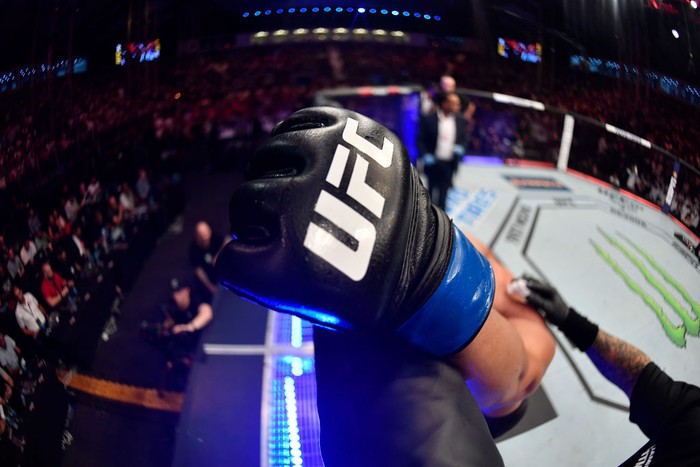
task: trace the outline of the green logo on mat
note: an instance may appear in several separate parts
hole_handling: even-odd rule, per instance
[[[623,280],[631,290],[641,297],[644,302],[654,311],[664,331],[671,341],[679,347],[686,347],[686,334],[693,336],[698,336],[700,331],[700,305],[689,294],[684,286],[675,279],[665,270],[644,250],[629,239],[618,233],[646,262],[643,261],[615,238],[598,228],[598,230],[605,239],[635,265],[650,285],[661,294],[666,302],[676,313],[680,317],[682,324],[676,325],[671,321],[662,308],[637,282],[633,280],[605,250],[592,240],[590,240],[596,251],[601,257]],[[673,287],[690,306],[690,312],[671,294],[663,283],[651,273],[646,263],[662,277],[666,283]]]

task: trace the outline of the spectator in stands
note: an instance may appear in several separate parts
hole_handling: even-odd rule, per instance
[[[109,227],[109,232],[112,242],[117,242],[126,240],[123,224],[125,217],[124,210],[117,200],[116,195],[111,195],[108,197],[107,210],[107,215]]]
[[[85,229],[85,235],[84,237],[89,250],[102,249],[108,246],[106,226],[104,220],[104,216],[102,210],[96,207],[88,220]]]
[[[51,263],[47,262],[42,265],[42,270],[43,278],[41,286],[42,295],[51,309],[65,310],[70,298],[70,288],[74,287],[74,281],[67,281],[61,276],[54,272]]]
[[[0,300],[4,295],[12,290],[12,280],[7,272],[5,272],[5,268],[0,264]]]
[[[80,270],[70,261],[65,247],[65,243],[62,243],[56,248],[54,257],[51,262],[51,266],[54,272],[60,277],[66,280],[75,281]]]
[[[212,233],[211,227],[205,221],[201,221],[196,224],[194,238],[190,246],[189,251],[190,262],[194,268],[195,283],[194,292],[202,297],[205,302],[210,303],[217,288],[218,281],[214,265],[218,253],[223,244],[223,238],[219,235]]]
[[[0,312],[2,311],[2,307],[7,304],[8,299],[12,288],[12,283],[11,279],[7,273],[2,265],[0,265]]]
[[[63,215],[59,214],[57,209],[54,209],[52,213],[49,216],[48,231],[50,240],[53,242],[60,241],[63,237],[69,233],[70,229],[70,224]]]
[[[79,223],[71,226],[71,234],[64,242],[64,246],[67,256],[68,261],[78,272],[81,271],[84,264],[88,256],[88,252],[86,248],[85,243],[82,238],[82,228]]]
[[[50,241],[48,235],[46,231],[40,228],[37,231],[34,237],[34,241],[37,251],[40,252],[50,247]]]
[[[30,237],[34,237],[39,229],[41,229],[41,222],[38,215],[32,207],[30,207],[28,213],[28,218],[27,223],[29,235]]]
[[[68,221],[72,223],[76,221],[80,208],[80,203],[78,203],[77,198],[74,194],[71,194],[65,202],[64,205],[65,216]]]
[[[44,308],[40,305],[35,297],[29,292],[23,292],[19,286],[14,286],[14,295],[17,301],[15,312],[16,319],[19,326],[23,333],[36,339],[40,333],[46,328],[47,316]]]
[[[24,266],[20,257],[15,255],[15,252],[13,248],[9,248],[7,251],[8,258],[7,263],[7,271],[11,279],[15,281],[22,279],[25,271]]]
[[[151,188],[150,183],[147,172],[144,168],[140,168],[138,172],[138,177],[135,185],[136,189],[136,193],[140,202],[140,203],[148,205],[151,204]]]
[[[627,190],[633,193],[637,193],[637,187],[639,180],[639,176],[637,164],[633,164],[632,167],[629,167],[626,169],[627,173],[627,177],[626,186]]]
[[[131,217],[135,214],[136,208],[136,199],[134,194],[128,182],[123,182],[121,186],[121,192],[119,198],[119,204],[123,210],[126,217]]]
[[[0,366],[11,375],[19,373],[20,369],[20,360],[21,352],[14,340],[10,336],[0,333]]]
[[[37,254],[37,249],[35,244],[30,238],[26,238],[20,251],[20,258],[24,266],[29,266],[33,265],[35,255]]]
[[[94,204],[101,200],[102,194],[102,188],[100,183],[96,176],[92,176],[90,182],[86,188],[87,200],[86,199],[87,204]]]
[[[70,232],[71,223],[63,214],[59,213],[57,208],[52,212],[56,229],[57,227],[59,238],[69,234]]]

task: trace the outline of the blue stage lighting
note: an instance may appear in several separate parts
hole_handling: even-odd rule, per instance
[[[388,10],[384,9],[383,8],[380,12],[380,13],[385,15],[388,14]]]
[[[324,7],[323,11],[326,12],[330,12],[331,10],[331,8],[329,7]]]
[[[281,14],[285,11],[282,9],[278,9],[277,12],[277,14]]]
[[[366,9],[365,11],[365,8],[361,7],[357,9],[358,13],[365,13]]]
[[[271,10],[266,10],[265,13],[265,15],[269,15],[271,14]]]
[[[410,14],[408,11],[404,11],[403,14],[403,16],[407,17],[411,15]]]
[[[312,10],[312,12],[317,13],[315,12],[319,12],[319,8],[317,7],[313,7]]]
[[[394,16],[398,16],[399,14],[400,13],[396,10],[392,10],[391,14]]]
[[[337,12],[339,12],[337,13],[343,12],[343,8],[342,7],[338,7],[334,10]]]
[[[414,15],[416,18],[420,18],[422,16],[421,13],[417,12],[415,12]]]
[[[288,11],[288,13],[294,13],[296,11],[295,8],[289,8]]]
[[[353,12],[354,10],[354,8],[352,7],[347,7],[346,10],[348,12]]]
[[[426,20],[430,20],[431,19],[431,15],[427,14],[424,14],[423,16]]]
[[[260,16],[261,12],[262,11],[255,11],[254,16]]]
[[[301,7],[303,8],[300,8],[299,12],[302,13],[303,13],[307,12],[307,8],[305,7]]]
[[[439,16],[434,16],[433,19],[437,21],[440,21],[441,19],[441,17]]]
[[[243,12],[243,17],[246,18],[251,14],[249,12],[245,12],[244,14]]]

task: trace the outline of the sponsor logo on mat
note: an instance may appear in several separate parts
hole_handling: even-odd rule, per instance
[[[504,178],[510,182],[514,186],[519,189],[528,190],[547,190],[570,191],[568,187],[564,186],[560,181],[553,178],[547,177],[521,176],[516,176],[504,175]]]
[[[686,334],[697,337],[700,333],[700,304],[690,295],[685,286],[659,265],[655,259],[646,251],[631,240],[619,233],[613,236],[598,228],[599,232],[611,246],[618,250],[644,277],[646,284],[663,297],[666,304],[680,319],[680,324],[674,323],[661,305],[649,294],[645,288],[632,278],[618,262],[601,246],[591,239],[590,242],[598,254],[615,272],[633,292],[639,296],[642,300],[654,313],[668,338],[677,346],[683,348],[686,344]],[[671,293],[669,289],[674,289],[675,293]],[[681,301],[677,296],[683,297]]]
[[[453,189],[449,191],[447,202],[447,212],[460,227],[465,227],[471,229],[476,227],[490,210],[497,198],[497,193],[493,190],[481,188],[475,191],[471,191],[460,189]]]

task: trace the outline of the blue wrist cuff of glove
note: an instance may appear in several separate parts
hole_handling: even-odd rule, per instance
[[[397,329],[397,334],[423,351],[441,357],[455,354],[467,346],[481,329],[490,311],[495,292],[495,283],[492,269],[486,258],[481,255],[460,230],[453,226],[454,232],[454,245],[447,271],[440,285],[435,292],[421,308]]]

